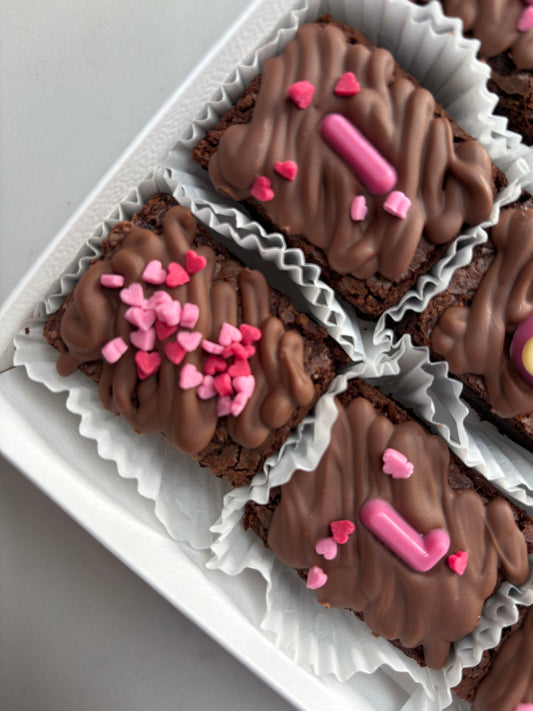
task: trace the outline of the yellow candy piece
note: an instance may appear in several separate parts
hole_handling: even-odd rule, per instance
[[[522,362],[524,367],[528,372],[529,374],[533,375],[533,336],[525,342],[522,352]]]

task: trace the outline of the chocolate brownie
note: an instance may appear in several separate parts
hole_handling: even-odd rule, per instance
[[[513,207],[502,211],[498,224],[490,229],[488,242],[475,248],[471,263],[455,272],[447,289],[434,297],[422,314],[411,313],[396,327],[398,331],[409,334],[416,345],[428,346],[433,359],[447,360],[451,374],[463,383],[463,395],[484,418],[493,422],[500,430],[531,451],[533,444],[533,365],[528,358],[528,343],[533,336],[533,304],[531,298],[533,259],[533,209],[528,201],[521,207]]]
[[[479,57],[489,65],[491,73],[487,88],[498,96],[498,102],[494,112],[507,117],[510,129],[522,135],[525,143],[531,145],[533,140],[533,9],[524,0],[440,0],[444,13],[451,17],[457,17],[462,20],[465,36],[474,38],[480,41]],[[431,0],[415,0],[420,5],[426,4]]]
[[[488,217],[498,188],[506,181],[490,160],[485,149],[468,135],[436,103],[432,95],[401,69],[389,52],[370,44],[362,34],[327,17],[302,26],[282,54],[266,61],[261,75],[255,78],[227,114],[193,149],[193,158],[207,169],[215,189],[243,203],[268,229],[282,232],[290,246],[302,248],[308,260],[319,265],[325,278],[364,318],[374,319],[399,300],[422,273],[428,272],[465,225],[476,225]]]
[[[383,636],[422,665],[440,668],[447,660],[452,644],[475,629],[485,601],[494,593],[503,580],[522,585],[529,577],[528,552],[533,551],[533,520],[476,472],[468,468],[449,451],[442,438],[431,434],[393,400],[369,384],[355,378],[338,400],[338,417],[333,427],[329,446],[314,472],[296,471],[289,482],[272,490],[269,504],[247,503],[244,521],[282,561],[296,569],[314,591],[320,605],[351,609],[378,635]],[[476,669],[465,669],[464,676],[472,681],[476,679]]]
[[[278,450],[292,428],[306,415],[348,357],[310,317],[297,311],[286,297],[268,286],[263,275],[244,266],[197,224],[189,210],[178,205],[170,195],[155,194],[131,220],[117,225],[102,244],[102,256],[95,260],[59,309],[47,322],[43,334],[60,352],[56,368],[64,377],[79,369],[97,381],[103,407],[124,416],[137,432],[161,432],[172,444],[235,485],[245,484],[262,466],[267,457]]]

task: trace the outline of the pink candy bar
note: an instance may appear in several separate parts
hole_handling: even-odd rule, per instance
[[[379,153],[361,133],[356,129],[354,125],[343,116],[339,114],[332,113],[327,115],[323,120],[320,127],[321,136],[336,153],[348,164],[364,187],[373,195],[382,195],[392,190],[397,181],[397,175],[395,170]]]
[[[360,509],[359,516],[364,525],[397,555],[413,569],[420,572],[426,572],[435,566],[446,554],[450,545],[450,539],[448,533],[441,529],[434,529],[424,535],[419,534],[388,502],[377,498],[366,501]]]

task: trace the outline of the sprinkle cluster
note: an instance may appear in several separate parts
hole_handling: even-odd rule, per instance
[[[239,416],[255,389],[255,380],[248,361],[255,353],[254,343],[260,340],[262,334],[259,328],[244,323],[237,327],[223,322],[216,342],[205,339],[200,331],[194,330],[200,317],[200,310],[197,304],[186,302],[182,304],[163,289],[156,289],[149,298],[145,298],[142,283],[135,282],[124,288],[124,276],[117,274],[102,274],[100,284],[106,288],[120,289],[120,299],[128,308],[123,316],[135,329],[129,333],[130,344],[136,349],[135,360],[139,380],[145,380],[158,371],[161,365],[162,357],[159,351],[154,349],[157,341],[167,341],[163,348],[164,356],[176,366],[180,365],[187,355],[201,348],[207,355],[201,372],[192,362],[182,365],[179,376],[179,386],[184,389],[196,388],[197,396],[201,399],[217,398],[217,413],[220,417],[228,415]],[[190,249],[186,254],[184,266],[172,261],[165,269],[159,260],[152,260],[146,266],[142,274],[142,280],[150,285],[175,288],[189,282],[192,275],[206,267],[206,258]],[[108,363],[116,363],[130,347],[120,336],[106,343],[102,350],[102,355]]]

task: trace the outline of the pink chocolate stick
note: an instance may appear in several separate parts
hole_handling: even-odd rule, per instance
[[[359,516],[364,525],[397,555],[413,569],[420,572],[425,572],[431,569],[448,551],[450,544],[450,539],[448,533],[441,529],[435,529],[424,535],[419,534],[389,503],[377,498],[366,501],[360,509]]]
[[[324,117],[320,126],[321,135],[334,151],[349,165],[366,189],[373,195],[382,195],[388,193],[395,185],[397,181],[396,171],[355,127],[352,123],[340,114],[331,113]]]

